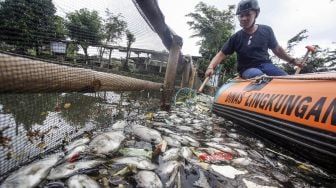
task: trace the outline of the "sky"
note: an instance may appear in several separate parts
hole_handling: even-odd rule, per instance
[[[278,41],[281,46],[286,47],[288,40],[304,29],[307,29],[309,37],[303,41],[295,48],[294,55],[298,57],[305,55],[305,45],[313,45],[317,44],[323,47],[336,47],[336,20],[336,1],[326,0],[259,0],[261,11],[256,23],[267,25],[272,27]],[[183,37],[184,41],[182,52],[185,54],[198,55],[198,46],[196,46],[197,38],[190,38],[193,32],[186,23],[186,22],[192,18],[185,17],[186,14],[193,12],[196,5],[201,0],[158,0],[159,5],[165,17],[166,23],[179,35]],[[228,9],[228,5],[234,5],[238,4],[239,0],[202,0],[205,4],[214,6],[220,10]],[[236,17],[236,31],[240,29],[240,26]]]
[[[288,40],[304,29],[307,29],[309,37],[303,41],[296,48],[294,52],[294,57],[299,57],[304,55],[306,45],[313,45],[317,44],[323,47],[331,47],[336,48],[336,35],[334,34],[336,30],[336,1],[328,0],[259,0],[259,4],[261,8],[261,12],[256,22],[257,23],[271,26],[273,29],[278,41],[281,46],[286,47]],[[164,49],[161,41],[157,35],[153,32],[142,18],[133,4],[131,0],[98,0],[94,1],[88,0],[78,0],[74,1],[64,0],[52,0],[57,10],[57,14],[64,17],[67,13],[72,12],[81,8],[87,8],[90,10],[97,10],[103,18],[106,7],[116,13],[121,12],[128,23],[129,30],[136,35],[136,41],[132,47],[139,48],[150,49],[160,51]],[[199,46],[195,45],[198,39],[189,37],[194,33],[189,27],[186,22],[192,18],[184,16],[187,14],[194,11],[196,5],[201,0],[158,0],[159,6],[165,17],[165,20],[169,27],[182,37],[184,42],[182,49],[183,54],[199,55]],[[228,9],[228,5],[234,5],[238,4],[239,0],[202,0],[205,4],[214,6],[220,10]],[[114,45],[126,45],[125,40],[121,40]],[[236,17],[236,32],[241,28]]]

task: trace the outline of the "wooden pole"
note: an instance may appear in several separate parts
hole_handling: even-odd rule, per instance
[[[166,110],[169,110],[171,106],[170,107],[172,97],[174,92],[175,85],[176,71],[178,60],[182,44],[182,40],[179,36],[174,36],[173,39],[171,47],[169,53],[168,63],[166,69],[165,78],[163,88],[162,108]]]
[[[162,89],[162,84],[118,75],[114,74],[95,71],[89,69],[77,68],[39,61],[0,53],[0,93],[8,93],[13,92],[17,93],[30,92],[62,92],[77,91],[81,92],[112,91],[131,91],[152,90],[156,90],[158,91]]]

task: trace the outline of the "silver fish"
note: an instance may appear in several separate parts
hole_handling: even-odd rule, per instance
[[[124,128],[128,125],[127,122],[128,121],[121,120],[117,121],[117,122],[113,124],[111,129],[114,130],[124,130]]]
[[[89,177],[90,176],[84,175],[74,175],[68,179],[67,184],[69,188],[100,188],[100,185],[94,180]]]
[[[161,127],[157,127],[156,129],[165,133],[170,134],[174,134],[174,132],[166,128]]]
[[[195,147],[199,147],[200,145],[200,143],[198,141],[191,137],[186,135],[183,135],[183,139],[184,138],[188,140],[190,145]]]
[[[191,149],[187,147],[182,147],[180,151],[181,152],[181,156],[186,159],[187,159],[187,160],[191,158],[193,154],[192,153]]]
[[[89,145],[91,150],[95,153],[100,154],[107,154],[115,151],[119,149],[121,143],[125,138],[123,132],[118,131],[116,132],[110,132],[101,134],[97,136],[91,141]]]
[[[98,160],[92,160],[88,161],[80,161],[72,163],[68,163],[68,162],[62,164],[56,167],[51,170],[47,179],[52,180],[60,179],[63,178],[68,177],[82,169],[88,169],[93,168],[98,165],[103,163],[106,161]]]
[[[156,170],[158,174],[162,177],[165,177],[172,173],[175,168],[181,165],[181,163],[177,161],[166,161],[168,162],[161,163],[157,169],[158,170]]]
[[[152,142],[159,144],[162,140],[161,133],[153,129],[151,129],[147,127],[139,125],[133,125],[132,128],[133,133],[140,138],[145,141]]]
[[[177,134],[170,134],[169,136],[172,138],[177,140],[184,145],[188,145],[189,143],[188,139],[184,138],[181,136]]]
[[[123,158],[118,158],[111,160],[115,162],[115,164],[124,164],[133,165],[140,169],[147,170],[152,170],[156,169],[157,165],[152,163],[152,162],[145,158],[139,157],[121,157]]]
[[[167,136],[162,136],[162,138],[166,141],[169,146],[177,147],[181,147],[181,143],[177,140]]]
[[[162,188],[163,186],[163,185],[160,179],[154,172],[150,171],[142,170],[144,171],[139,171],[134,177],[137,183],[137,187],[156,188]]]
[[[211,142],[207,142],[209,143],[206,143],[206,145],[222,151],[236,154],[236,152],[230,148],[226,146]]]
[[[163,154],[162,160],[164,161],[175,160],[177,160],[179,158],[180,154],[180,149],[178,148],[172,148],[168,150]]]
[[[65,146],[65,150],[68,151],[69,151],[81,145],[84,145],[90,142],[90,139],[88,138],[82,138],[77,140],[76,140],[68,145],[69,146]]]
[[[226,165],[227,166],[211,165],[210,164],[210,168],[215,172],[221,175],[229,178],[234,179],[236,175],[245,174],[249,171],[243,170],[243,171],[235,169],[234,167]]]
[[[38,161],[22,168],[7,178],[6,179],[1,186],[1,188],[25,188],[34,187],[38,185],[48,174],[51,168],[59,161],[60,157],[56,155],[54,155],[47,158]]]

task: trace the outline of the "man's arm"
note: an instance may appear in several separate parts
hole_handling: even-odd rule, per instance
[[[219,51],[216,55],[211,61],[205,73],[205,77],[208,77],[212,75],[214,71],[214,69],[220,62],[224,60],[226,56],[225,55],[222,51]]]
[[[281,59],[289,63],[300,67],[302,66],[301,64],[301,60],[299,60],[290,56],[282,47],[278,45],[278,46],[273,49],[271,49],[274,54]]]

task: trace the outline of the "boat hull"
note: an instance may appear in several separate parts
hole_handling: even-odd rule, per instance
[[[327,80],[322,78],[336,77],[336,73],[326,73],[315,75],[310,74],[306,75],[307,79],[295,79],[288,77],[292,79],[246,80],[234,80],[222,86],[216,94],[213,106],[213,112],[227,119],[231,120],[263,137],[267,137],[276,142],[280,143],[304,157],[329,169],[336,167],[336,80]],[[311,79],[313,75],[315,79]],[[305,78],[305,76],[300,77]]]

